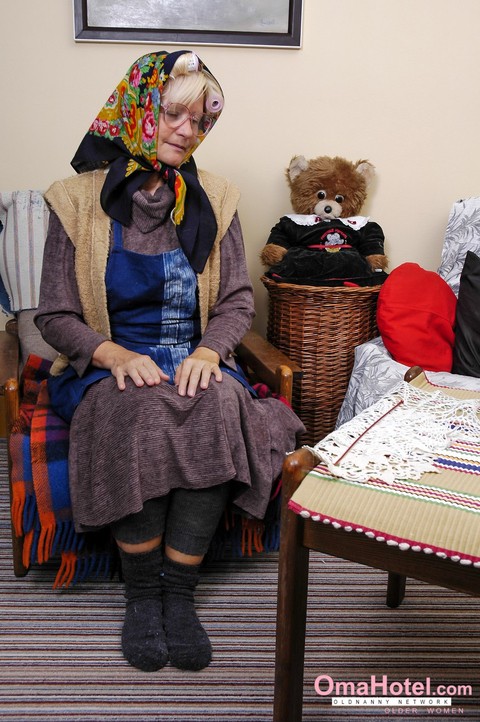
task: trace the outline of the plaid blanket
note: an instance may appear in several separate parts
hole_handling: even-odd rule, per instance
[[[12,428],[9,440],[9,448],[11,463],[12,501],[11,511],[13,527],[16,535],[23,538],[23,562],[25,567],[59,558],[59,565],[53,588],[66,587],[90,577],[106,577],[114,573],[117,560],[116,551],[108,529],[93,533],[79,533],[74,530],[68,479],[69,425],[54,413],[49,401],[47,382],[51,362],[34,355],[29,355],[21,377],[21,403],[18,417]],[[261,520],[247,518],[228,510],[212,541],[209,558],[222,558],[228,553],[234,556],[251,556],[254,552],[275,551],[279,548],[280,492],[281,481],[277,480],[265,518]],[[255,384],[254,388],[259,398],[275,396],[285,403],[285,399],[273,393],[263,384]]]
[[[35,563],[41,564],[59,556],[60,562],[53,588],[69,585],[90,576],[108,575],[112,560],[112,551],[107,533],[81,534],[75,532],[72,516],[68,477],[68,461],[69,427],[52,409],[49,402],[47,383],[51,362],[30,354],[20,380],[22,392],[19,415],[12,428],[9,440],[9,449],[11,461],[12,499],[12,522],[15,534],[23,537],[23,563],[27,567]]]

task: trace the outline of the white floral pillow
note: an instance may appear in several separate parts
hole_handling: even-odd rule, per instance
[[[459,291],[460,279],[467,251],[471,251],[480,257],[480,197],[471,197],[463,200],[459,200],[453,204],[449,217],[447,225],[441,259],[441,264],[438,270],[439,275],[447,282],[457,296]]]

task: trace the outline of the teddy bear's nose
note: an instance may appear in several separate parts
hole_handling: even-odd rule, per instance
[[[331,213],[332,211],[332,207],[328,205],[324,207],[324,212],[327,213]]]

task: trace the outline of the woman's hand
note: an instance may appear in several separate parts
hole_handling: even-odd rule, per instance
[[[95,367],[109,369],[116,379],[119,390],[124,390],[126,386],[125,381],[125,377],[130,377],[136,386],[140,387],[146,384],[148,386],[154,386],[169,380],[169,376],[163,372],[157,364],[147,355],[138,354],[110,341],[105,341],[97,347],[92,357],[92,362]]]
[[[208,387],[212,374],[217,382],[222,382],[222,374],[219,367],[220,356],[217,353],[205,347],[197,347],[193,353],[189,356],[177,367],[174,380],[179,395],[183,396],[187,395],[191,397],[195,396],[198,388],[205,389]]]

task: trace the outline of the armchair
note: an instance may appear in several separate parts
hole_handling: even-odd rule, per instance
[[[15,317],[7,321],[5,331],[0,332],[0,433],[7,437],[10,450],[10,433],[13,425],[17,423],[25,390],[21,386],[21,372],[30,354],[52,362],[58,354],[43,341],[33,322],[33,318],[38,301],[44,245],[49,218],[49,213],[41,191],[26,191],[0,192],[0,306]],[[270,390],[291,400],[293,381],[301,375],[300,367],[255,332],[248,332],[237,350],[238,361],[254,381],[266,384]],[[26,575],[30,564],[27,544],[24,549],[24,538],[12,532],[14,573],[18,576]],[[10,494],[12,497],[12,461],[10,456]]]
[[[5,331],[0,332],[0,388],[3,392],[5,434],[9,442],[12,427],[19,417],[23,391],[20,381],[22,354],[21,349],[28,339],[29,349],[36,350],[39,333],[34,327],[31,314],[25,319],[22,311],[18,317],[7,322]],[[272,392],[279,394],[291,402],[293,382],[301,376],[301,369],[284,354],[274,347],[255,331],[248,331],[237,350],[237,359],[252,380],[266,384]],[[25,576],[28,572],[30,566],[23,553],[23,537],[16,534],[12,525],[12,546],[14,574],[18,577]],[[40,338],[40,349],[45,350],[45,356],[52,358],[52,349],[42,347]],[[12,499],[12,483],[10,474],[9,484],[11,501]],[[9,456],[10,468],[11,473],[11,457]]]

